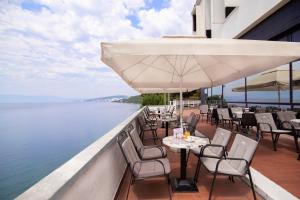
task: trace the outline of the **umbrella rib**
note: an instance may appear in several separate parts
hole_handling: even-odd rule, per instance
[[[206,68],[202,68],[203,70],[203,71],[211,82],[211,88],[213,84],[213,82],[211,78],[210,78],[204,69]],[[196,62],[199,66],[201,66],[196,59],[195,56],[193,56]]]
[[[139,77],[145,70],[149,68],[149,66],[145,64],[143,65],[147,66],[137,74],[134,78],[130,80],[130,84],[131,83]]]
[[[194,65],[192,66],[190,70],[189,70],[185,73],[183,74],[184,76],[190,73],[192,73],[203,70],[202,68],[200,69],[193,70],[193,68],[194,66],[198,66],[198,64],[196,64]]]
[[[121,69],[121,73],[122,73],[127,70],[137,65],[138,64],[142,63],[143,61],[149,57],[150,56],[144,56],[144,57],[132,65],[122,70]]]
[[[189,58],[189,56],[187,56],[187,58],[184,64],[183,71],[182,69],[182,74],[184,74],[184,71],[186,67],[187,62]]]
[[[176,69],[164,55],[163,57],[169,64],[173,69],[173,73],[172,80],[173,81],[174,76],[174,72],[176,72],[178,76],[180,76],[177,70]],[[177,59],[176,58],[176,60],[177,60]],[[176,63],[175,62],[175,64],[176,64]]]

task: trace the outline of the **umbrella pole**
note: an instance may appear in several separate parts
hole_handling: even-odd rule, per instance
[[[281,103],[281,98],[280,89],[278,86],[278,104],[279,108],[281,108],[280,101]]]
[[[183,127],[183,120],[182,116],[183,112],[183,108],[182,95],[182,77],[180,80],[180,124],[182,129]]]

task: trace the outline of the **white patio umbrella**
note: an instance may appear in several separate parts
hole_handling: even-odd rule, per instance
[[[300,43],[284,42],[264,41],[229,39],[201,39],[193,37],[165,37],[165,38],[116,42],[109,43],[105,42],[101,43],[102,51],[102,61],[116,71],[128,84],[134,88],[180,88],[180,113],[182,116],[182,88],[196,88],[211,87],[223,84],[234,80],[261,72],[271,68],[291,62],[300,58]]]
[[[289,88],[289,70],[282,67],[277,67],[277,68],[269,70],[260,74],[256,77],[251,80],[247,81],[247,91],[277,91],[278,95],[278,100],[279,104],[281,102],[280,91],[283,90],[288,90]],[[245,91],[245,87],[243,84],[232,89],[233,92],[243,92]],[[293,81],[299,81],[300,79],[300,71],[293,71]],[[299,85],[294,84],[293,90],[294,89],[300,89]]]

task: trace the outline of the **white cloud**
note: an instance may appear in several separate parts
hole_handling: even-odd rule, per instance
[[[34,2],[43,6],[35,11],[22,8],[22,0],[18,1],[0,1],[0,71],[1,81],[0,92],[8,94],[17,92],[21,94],[46,95],[83,97],[116,94],[136,94],[117,75],[100,61],[100,42],[149,37],[157,37],[168,34],[186,34],[191,33],[191,19],[190,12],[195,0],[172,0],[167,7],[160,10],[148,9],[146,3],[151,0],[110,0],[35,0]],[[135,15],[139,23],[139,28],[128,19],[128,15]],[[72,89],[75,85],[76,90]]]

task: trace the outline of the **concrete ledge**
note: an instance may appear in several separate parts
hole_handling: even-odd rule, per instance
[[[298,198],[293,195],[289,192],[268,178],[262,174],[258,171],[251,167],[251,169],[250,167],[252,177],[255,187],[255,191],[263,197],[264,199],[269,200],[298,200]],[[249,186],[250,184],[248,177],[248,176],[245,178],[242,179],[245,181]]]
[[[64,194],[80,177],[83,174],[88,170],[97,158],[99,156],[109,148],[111,144],[115,144],[115,139],[118,134],[142,112],[144,108],[142,108],[134,113],[124,121],[83,150],[57,169],[41,180],[19,196],[16,199],[22,200],[27,199],[57,199],[61,198]],[[111,188],[112,191],[109,191],[113,197],[116,192],[116,188]],[[101,180],[101,177],[98,179],[104,183],[107,180]],[[118,183],[112,183],[115,184],[120,184]]]

